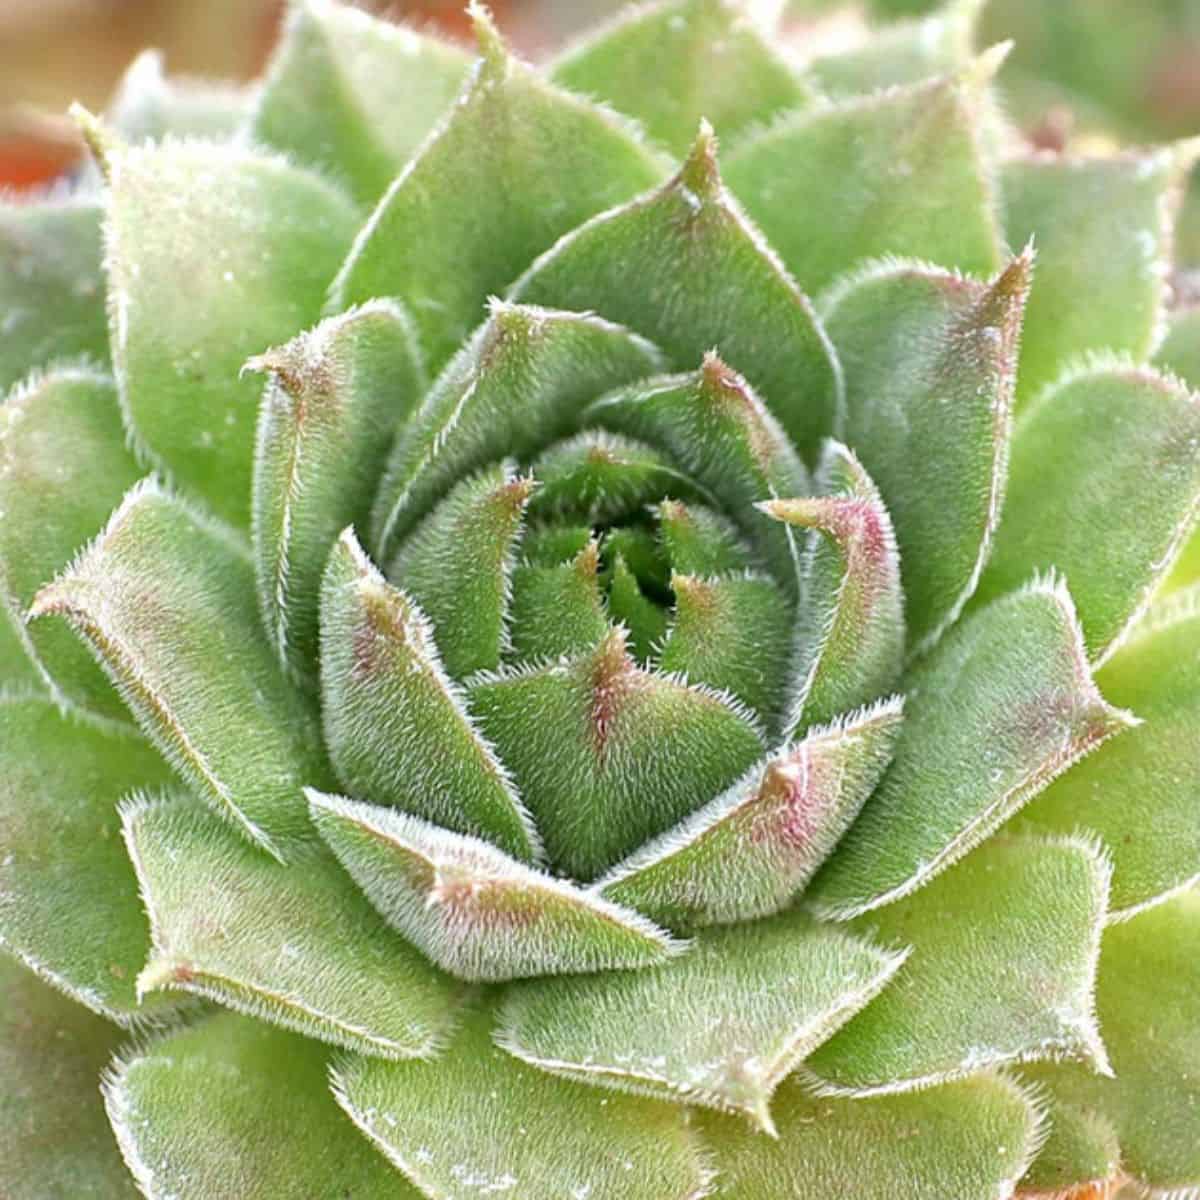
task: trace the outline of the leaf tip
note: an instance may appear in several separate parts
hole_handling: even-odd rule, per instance
[[[110,178],[112,161],[122,144],[119,136],[98,117],[77,100],[69,106],[68,115],[77,127],[95,161],[106,181]]]
[[[706,118],[701,118],[696,136],[681,168],[669,187],[682,189],[696,200],[697,205],[719,194],[722,184],[717,161],[718,141],[714,129]]]

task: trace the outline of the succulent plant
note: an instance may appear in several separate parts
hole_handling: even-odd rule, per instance
[[[99,168],[72,187],[0,212],[0,589],[0,948],[0,1189],[9,1197],[518,1200],[992,1200],[996,1197],[1200,1197],[1200,554],[1191,546],[1200,499],[1200,324],[1171,303],[1172,223],[1194,143],[1084,157],[1031,152],[991,98],[1004,47],[975,53],[970,3],[848,54],[793,63],[745,10],[721,0],[674,0],[630,11],[538,70],[516,59],[477,8],[478,56],[321,0],[302,0],[261,85],[244,96],[168,82],[144,59],[105,118],[78,113]]]

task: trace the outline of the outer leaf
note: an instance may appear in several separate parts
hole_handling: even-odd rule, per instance
[[[81,1200],[133,1200],[138,1194],[124,1167],[105,1119],[97,1085],[100,1072],[117,1046],[122,1031],[43,984],[34,975],[6,957],[0,956],[0,1149],[0,1185],[7,1200],[43,1200],[58,1196]]]
[[[593,885],[603,896],[638,910],[672,929],[745,921],[777,912],[797,897],[853,821],[887,766],[900,722],[902,703],[895,699],[826,728],[811,729],[803,741],[779,752],[676,828],[640,849]]]
[[[146,958],[149,942],[146,920],[138,899],[136,881],[120,840],[117,802],[129,788],[164,784],[169,776],[165,764],[132,729],[101,727],[67,719],[48,700],[11,692],[0,699],[0,760],[6,764],[0,794],[0,946],[77,1001],[122,1025],[138,1020],[134,980]]]
[[[780,112],[812,102],[812,92],[755,28],[746,7],[728,0],[670,0],[631,11],[568,51],[551,67],[552,75],[563,87],[594,96],[637,119],[652,137],[680,156],[686,154],[700,119],[707,118],[722,136],[732,137]]]
[[[1047,1200],[1051,1197],[1065,1197],[1069,1200],[1108,1200],[1119,1185],[1120,1150],[1117,1136],[1110,1122],[1097,1110],[1058,1102],[1053,1093],[1053,1085],[1044,1076],[1053,1074],[1052,1068],[1034,1069],[1041,1096],[1048,1104],[1048,1136],[1022,1181],[1018,1195],[1024,1200]]]
[[[287,338],[316,320],[325,290],[358,224],[359,214],[340,191],[317,176],[259,152],[199,141],[137,147],[108,146],[104,163],[110,186],[106,226],[110,338],[126,421],[141,453],[171,474],[180,487],[238,526],[248,523],[257,383],[237,377],[247,357]]]
[[[99,537],[56,580],[38,592],[30,615],[63,615],[105,669],[148,738],[215,811],[256,844],[280,858],[286,843],[302,834],[308,825],[299,787],[327,777],[317,724],[304,701],[288,686],[270,646],[263,640],[255,604],[252,567],[242,545],[148,481],[130,491]]]
[[[663,349],[676,369],[689,369],[711,349],[750,380],[800,451],[811,455],[821,437],[831,432],[841,404],[841,377],[834,353],[810,303],[725,189],[717,169],[715,137],[704,123],[680,172],[662,188],[594,219],[561,240],[514,285],[513,295],[521,301],[595,310],[648,336]],[[640,286],[628,285],[635,271]]]
[[[347,530],[332,551],[323,586],[321,663],[325,737],[338,778],[352,794],[381,805],[391,805],[456,831],[486,838],[525,862],[541,853],[539,840],[508,773],[472,723],[462,694],[447,676],[436,651],[429,622],[406,595],[386,583]]]
[[[1063,585],[1052,580],[1033,584],[990,605],[954,631],[906,680],[906,717],[891,766],[855,824],[811,885],[807,896],[819,914],[845,919],[895,901],[916,890],[980,843],[1062,771],[1135,720],[1106,702],[1091,678],[1071,597]]]
[[[1015,1060],[1075,1056],[1106,1074],[1110,1071],[1093,1009],[1096,968],[1107,905],[1111,865],[1094,845],[1081,841],[994,840],[915,894],[856,923],[856,930],[888,944],[911,944],[914,951],[895,985],[815,1053],[804,1066],[823,1092],[861,1095],[919,1088]]]
[[[319,1196],[345,1196],[360,1200],[417,1200],[418,1195],[371,1150],[339,1112],[327,1089],[328,1048],[239,1015],[223,1014],[165,1036],[118,1060],[104,1082],[104,1096],[111,1122],[133,1176],[149,1200],[311,1200]]]
[[[361,204],[373,204],[418,148],[455,98],[467,69],[467,55],[445,41],[421,35],[347,5],[321,0],[298,0],[293,4],[252,117],[251,132],[257,140],[344,180]]]
[[[987,286],[918,264],[886,263],[867,268],[834,289],[827,302],[828,324],[844,362],[847,387],[846,437],[880,491],[896,528],[910,639],[915,652],[926,650],[955,619],[973,590],[988,554],[1004,494],[1017,346],[1033,255],[1027,250]]]
[[[34,368],[71,356],[86,355],[104,362],[107,358],[107,338],[102,299],[100,212],[93,200],[80,196],[25,202],[0,201],[0,395]]]
[[[441,367],[478,321],[485,298],[506,288],[535,256],[586,219],[652,185],[661,175],[659,164],[628,128],[607,112],[547,84],[539,74],[510,56],[484,9],[473,9],[481,55],[448,119],[386,192],[334,284],[331,303],[339,308],[380,295],[397,297],[410,311],[432,371]]]
[[[481,680],[469,689],[470,704],[486,737],[495,744],[537,820],[553,867],[577,878],[590,879],[654,834],[660,833],[731,784],[761,754],[762,740],[756,728],[725,698],[637,667],[626,648],[624,631],[614,630],[594,651],[573,661]]]
[[[1113,653],[1171,567],[1200,515],[1200,400],[1171,379],[1128,363],[1102,362],[1067,375],[1022,416],[1014,441],[1009,493],[992,558],[980,582],[979,599],[995,596],[1021,582],[1032,569],[1064,571],[1075,596],[1089,656],[1102,662]]]
[[[377,916],[323,845],[305,847],[291,868],[273,862],[236,837],[187,796],[151,803],[142,798],[123,809],[124,834],[150,920],[154,951],[138,980],[139,994],[164,989],[194,993],[319,1040],[391,1059],[430,1054],[444,1035],[456,995],[454,983],[434,970]]]
[[[29,671],[62,706],[71,705],[106,718],[128,719],[120,700],[79,641],[57,623],[27,626],[24,616],[38,589],[54,577],[102,526],[114,507],[142,473],[124,443],[115,389],[110,378],[84,366],[57,369],[14,390],[0,411],[0,623],[10,626],[14,654],[29,664],[4,663],[4,676],[10,681]]]
[[[714,1148],[719,1174],[713,1200],[774,1200],[782,1194],[793,1200],[821,1200],[840,1195],[853,1195],[856,1200],[948,1200],[989,1200],[1010,1195],[1039,1141],[1040,1121],[1037,1105],[1009,1079],[981,1074],[969,1080],[912,1094],[860,1100],[810,1098],[793,1079],[780,1087],[775,1106],[779,1140],[773,1144],[730,1118],[703,1115],[700,1128]]]
[[[278,348],[249,361],[248,367],[270,373],[259,414],[252,507],[255,562],[259,601],[269,636],[286,668],[301,679],[312,678],[317,658],[319,589],[330,545],[347,524],[365,525],[394,434],[415,406],[423,389],[406,318],[393,304],[379,300],[327,321]]]
[[[590,540],[571,561],[550,566],[529,564],[518,565],[513,573],[511,609],[511,659],[516,662],[542,661],[563,656],[575,656],[592,648],[605,636],[609,627],[599,583],[599,546]]]
[[[583,1195],[588,1200],[688,1200],[706,1195],[711,1175],[681,1108],[645,1099],[612,1095],[547,1075],[520,1063],[492,1044],[488,1013],[472,1013],[447,1053],[435,1062],[386,1063],[363,1058],[348,1059],[334,1072],[335,1097],[363,1132],[427,1196],[454,1200],[471,1195],[508,1194],[526,1200],[562,1200]]]
[[[686,948],[637,914],[527,867],[480,840],[448,832],[401,813],[309,791],[313,821],[337,857],[382,916],[435,963],[461,979],[495,981],[529,976],[597,971],[653,965]]]
[[[889,254],[905,255],[985,275],[998,267],[999,241],[988,169],[983,159],[979,131],[986,88],[1007,50],[998,46],[962,73],[833,103],[778,122],[740,144],[727,159],[728,183],[804,288],[815,293],[858,260]]]

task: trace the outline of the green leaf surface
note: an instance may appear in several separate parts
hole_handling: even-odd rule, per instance
[[[108,357],[107,328],[103,303],[104,287],[99,206],[93,199],[80,195],[18,202],[0,197],[0,395],[34,369],[75,356],[87,356],[105,364]]]
[[[480,679],[468,688],[469,704],[483,732],[508,767],[541,832],[552,867],[578,879],[591,879],[653,835],[660,834],[729,786],[762,755],[762,735],[738,706],[724,697],[640,668],[629,654],[623,630],[613,630],[595,650],[576,659]]]
[[[489,1012],[470,1013],[456,1039],[436,1062],[387,1063],[358,1057],[343,1060],[334,1073],[335,1096],[361,1130],[426,1196],[446,1200],[463,1200],[491,1194],[518,1196],[523,1200],[689,1200],[706,1195],[711,1178],[706,1158],[681,1108],[649,1099],[619,1096],[555,1077],[522,1064],[491,1043]]]
[[[252,504],[253,542],[259,601],[268,635],[285,667],[298,679],[310,681],[316,672],[320,582],[331,544],[348,524],[366,525],[394,434],[419,400],[425,386],[415,362],[408,323],[400,310],[385,301],[376,301],[323,323],[283,345],[251,360],[246,366],[269,375],[259,412]]]
[[[122,1038],[121,1030],[55,991],[8,957],[0,955],[0,1128],[0,1185],[6,1200],[135,1200],[138,1193],[126,1170],[105,1117],[99,1090],[100,1075]]]
[[[354,1200],[418,1200],[419,1193],[405,1183],[357,1133],[337,1107],[326,1085],[330,1051],[323,1045],[228,1012],[172,1032],[121,1057],[105,1080],[104,1096],[111,1123],[139,1186],[148,1200],[313,1200],[317,1197],[348,1197]]]
[[[377,296],[395,296],[412,315],[431,371],[439,369],[481,319],[486,298],[505,289],[537,255],[589,217],[626,200],[661,179],[662,166],[626,123],[586,100],[561,91],[509,54],[483,8],[473,9],[481,55],[448,118],[385,193],[332,287],[331,307],[339,308]]]
[[[670,566],[677,572],[695,575],[714,575],[732,571],[751,569],[757,565],[756,558],[730,519],[722,513],[702,505],[684,504],[673,497],[660,502],[655,511],[658,521],[658,536]]]
[[[316,715],[288,683],[259,623],[251,564],[244,545],[225,529],[210,523],[148,479],[130,491],[94,543],[34,599],[31,616],[62,615],[97,657],[149,740],[218,814],[258,846],[281,859],[288,843],[307,832],[307,816],[299,788],[328,778]]]
[[[361,204],[373,205],[451,105],[462,84],[469,61],[466,53],[444,40],[422,35],[348,5],[321,0],[299,0],[293,3],[249,124],[251,136],[307,165],[321,168],[345,183]]]
[[[987,276],[999,265],[999,238],[989,171],[983,155],[980,132],[986,88],[1004,55],[1002,46],[986,53],[960,73],[812,108],[777,122],[742,142],[727,156],[726,173],[729,185],[803,288],[815,294],[857,261],[887,255],[903,255]]]
[[[991,559],[980,581],[978,598],[983,601],[1022,583],[1032,570],[1057,569],[1065,574],[1076,601],[1089,657],[1101,663],[1115,651],[1170,569],[1200,517],[1200,400],[1170,379],[1133,363],[1105,360],[1069,374],[1021,415],[1013,442],[1008,494]]]
[[[143,995],[162,989],[199,994],[233,1009],[331,1044],[389,1058],[430,1055],[445,1035],[458,996],[455,983],[433,969],[418,952],[381,920],[330,853],[319,844],[306,847],[289,867],[276,863],[237,837],[188,796],[151,801],[143,797],[123,808],[124,835],[151,925],[153,953],[136,986]]]
[[[707,119],[721,136],[732,138],[755,124],[813,101],[812,91],[756,27],[747,6],[727,0],[671,0],[634,9],[565,52],[549,67],[553,78],[562,86],[605,102],[639,121],[650,136],[679,156],[686,154],[700,119]]]
[[[314,174],[261,152],[201,141],[169,141],[159,146],[108,146],[104,164],[110,187],[105,225],[111,345],[124,414],[138,453],[170,474],[179,487],[236,526],[248,525],[258,381],[238,376],[245,360],[312,324],[319,314],[326,289],[360,221],[358,212],[340,190]]]
[[[1048,1076],[1053,1076],[1053,1068],[1034,1069],[1034,1080],[1047,1111],[1048,1136],[1020,1184],[1018,1195],[1024,1200],[1046,1200],[1050,1197],[1065,1197],[1069,1200],[1107,1200],[1119,1179],[1120,1150],[1117,1136],[1110,1122],[1097,1110],[1058,1101]]]
[[[1089,673],[1074,605],[1064,585],[1052,579],[1036,582],[989,605],[956,628],[905,680],[906,709],[892,764],[854,825],[810,886],[807,897],[819,915],[845,919],[895,901],[916,890],[977,846],[1067,767],[1135,720],[1106,702]]]
[[[987,285],[919,264],[885,263],[869,266],[834,289],[825,305],[828,326],[844,364],[847,394],[846,439],[878,487],[895,526],[910,639],[914,652],[923,652],[954,621],[973,590],[987,556],[1003,502],[1018,340],[1033,261],[1027,250]]]
[[[436,964],[457,977],[473,981],[496,981],[540,975],[602,971],[655,965],[686,949],[643,917],[520,863],[481,840],[449,832],[399,812],[309,791],[313,821],[344,867],[383,917]]]
[[[712,349],[757,389],[801,453],[812,455],[820,438],[832,432],[841,404],[841,378],[834,353],[811,305],[724,186],[717,168],[716,140],[705,123],[678,174],[663,187],[589,221],[542,256],[512,288],[514,299],[578,310],[592,309],[651,338],[666,354],[676,370],[690,369]]]
[[[1164,371],[1173,373],[1183,380],[1194,390],[1200,390],[1200,305],[1177,309],[1169,315],[1164,339],[1158,348],[1154,358],[1154,364]]]
[[[616,552],[613,558],[607,601],[608,617],[628,631],[629,649],[637,662],[644,665],[652,662],[667,633],[668,621],[667,612],[646,595],[636,573],[630,568],[621,552]]]
[[[982,1073],[972,1079],[910,1094],[853,1100],[810,1097],[795,1080],[786,1081],[777,1094],[774,1109],[780,1139],[773,1142],[729,1117],[702,1114],[699,1128],[712,1147],[719,1176],[712,1200],[825,1200],[842,1194],[860,1200],[990,1200],[1010,1194],[1038,1143],[1040,1122],[1037,1105],[1009,1079]]]
[[[446,674],[438,655],[428,620],[405,594],[387,584],[347,529],[332,550],[323,586],[321,667],[325,739],[338,778],[352,796],[381,805],[389,805],[458,832],[483,837],[524,862],[540,856],[540,842],[507,771],[471,720],[464,695]]]
[[[589,541],[572,560],[551,565],[519,564],[513,572],[510,611],[510,647],[508,658],[514,662],[542,661],[563,656],[573,657],[591,649],[606,635],[609,626],[599,584],[599,547],[595,541]]]
[[[126,446],[121,427],[116,391],[110,377],[85,366],[58,368],[45,375],[35,375],[13,391],[0,410],[0,596],[0,623],[9,626],[14,651],[24,663],[5,663],[5,679],[36,678],[60,704],[73,706],[95,715],[127,721],[129,714],[80,641],[59,623],[25,624],[25,615],[39,588],[62,570],[99,530],[141,471]]]

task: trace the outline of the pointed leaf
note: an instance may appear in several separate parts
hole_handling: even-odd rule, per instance
[[[1105,362],[1069,374],[1022,415],[1014,438],[1008,495],[991,560],[981,579],[978,596],[983,601],[1020,583],[1033,570],[1057,569],[1065,574],[1077,603],[1089,657],[1102,662],[1113,653],[1173,564],[1200,515],[1200,400],[1169,378],[1129,363]]]
[[[360,9],[326,0],[302,0],[293,4],[252,116],[251,132],[256,140],[345,181],[361,204],[373,204],[450,107],[466,73],[468,56],[448,43],[373,17]]]
[[[1047,1105],[1049,1134],[1020,1184],[1019,1196],[1024,1200],[1047,1200],[1055,1195],[1069,1200],[1108,1200],[1119,1183],[1120,1148],[1116,1133],[1109,1121],[1095,1109],[1059,1102],[1054,1095],[1052,1082],[1045,1078],[1037,1079],[1038,1069],[1033,1069],[1040,1096]],[[1043,1073],[1054,1074],[1051,1068]]]
[[[808,292],[820,291],[858,260],[887,255],[904,255],[983,275],[997,269],[1000,243],[989,171],[983,159],[979,132],[986,88],[1005,53],[999,48],[984,55],[963,72],[802,111],[747,139],[729,155],[726,169],[729,185],[801,284]]]
[[[288,842],[304,833],[308,823],[299,787],[327,776],[315,715],[287,683],[260,626],[254,598],[253,573],[245,548],[224,529],[211,525],[149,480],[131,490],[97,539],[56,580],[39,591],[30,614],[64,616],[107,672],[147,737],[217,813],[255,843],[280,858]]]
[[[662,188],[597,218],[565,237],[514,285],[513,296],[523,301],[596,311],[649,337],[664,350],[675,369],[688,369],[713,348],[758,390],[801,453],[812,453],[821,437],[832,431],[841,402],[841,382],[835,356],[810,304],[727,191],[717,170],[715,137],[704,124],[680,172]],[[640,285],[629,286],[634,273]]]
[[[701,505],[686,505],[674,499],[662,500],[656,511],[659,523],[659,538],[670,565],[677,572],[696,575],[713,575],[731,571],[750,569],[757,565],[755,557],[738,532],[736,526],[723,514]]]
[[[482,7],[473,9],[481,55],[449,117],[386,192],[333,286],[331,304],[339,308],[377,296],[395,296],[411,313],[431,370],[440,368],[478,322],[487,296],[504,290],[537,255],[592,215],[624,201],[661,178],[661,167],[628,126],[608,112],[548,84],[538,73],[511,57]]]
[[[129,719],[119,698],[80,642],[60,622],[25,625],[25,615],[37,591],[67,565],[104,524],[112,510],[142,473],[124,441],[115,387],[109,377],[83,366],[62,368],[32,378],[14,391],[0,410],[0,583],[0,623],[9,622],[21,654],[57,701],[106,718]]]
[[[285,667],[298,679],[310,680],[316,671],[320,582],[331,543],[348,524],[365,525],[393,437],[423,392],[406,318],[394,305],[377,301],[326,321],[282,346],[250,360],[246,366],[270,375],[259,411],[252,506],[253,537],[259,602],[267,632]]]
[[[749,920],[779,911],[797,897],[856,816],[887,766],[900,722],[902,703],[897,700],[852,715],[829,727],[811,729],[801,743],[786,748],[752,770],[727,791],[666,834],[649,843],[596,882],[595,890],[614,902],[631,907],[674,930]]]
[[[891,519],[874,484],[853,453],[837,442],[827,444],[817,482],[819,496],[809,499],[781,499],[763,504],[763,511],[789,524],[813,529],[821,536],[810,539],[802,567],[804,602],[800,607],[796,627],[792,685],[784,725],[785,737],[794,738],[810,726],[831,721],[839,714],[886,694],[896,685],[903,664],[905,631],[899,557]]]
[[[601,547],[602,563],[607,567],[615,562],[617,557],[623,558],[630,572],[648,595],[666,603],[670,596],[670,569],[658,540],[650,528],[643,524],[630,523],[605,530]]]
[[[524,560],[532,565],[547,566],[559,565],[573,559],[583,552],[593,539],[593,532],[590,526],[582,524],[564,525],[532,522],[527,526],[521,545],[521,550]]]
[[[898,900],[914,891],[973,849],[1070,765],[1135,720],[1106,702],[1088,672],[1078,622],[1065,585],[1041,580],[990,605],[953,631],[905,681],[906,710],[892,765],[858,819],[805,894],[820,915],[844,919]]]
[[[655,658],[667,630],[668,620],[666,611],[647,596],[637,575],[629,566],[621,553],[617,552],[613,559],[607,601],[608,614],[611,619],[628,631],[629,649],[638,663],[645,665]]]
[[[665,676],[639,668],[629,655],[622,630],[614,630],[594,651],[573,661],[481,680],[469,689],[470,705],[485,736],[496,746],[540,828],[552,866],[578,879],[590,879],[651,836],[664,831],[735,781],[762,754],[761,734],[732,702],[708,691],[687,687]]]
[[[141,1190],[152,1200],[210,1200],[235,1194],[242,1200],[312,1200],[319,1196],[343,1196],[361,1200],[418,1200],[418,1195],[374,1152],[339,1111],[327,1087],[328,1049],[317,1043],[228,1012],[170,1033],[120,1058],[104,1081],[104,1098],[113,1128]]]
[[[633,10],[592,37],[571,48],[551,66],[553,79],[569,89],[594,97],[637,119],[652,137],[681,157],[686,153],[701,118],[708,118],[720,135],[732,138],[748,127],[814,100],[811,91],[756,28],[746,6],[726,0],[670,0]]]
[[[906,1095],[857,1100],[808,1097],[794,1079],[781,1086],[774,1106],[780,1139],[773,1143],[732,1118],[702,1114],[700,1125],[720,1173],[712,1200],[824,1200],[836,1196],[852,1196],[857,1200],[948,1200],[992,1200],[1010,1195],[1039,1142],[1041,1121],[1037,1103],[1006,1078],[984,1074],[965,1081]]]
[[[521,459],[574,428],[583,407],[606,389],[659,370],[662,358],[651,345],[628,331],[587,314],[558,312],[495,302],[488,321],[443,372],[396,443],[373,515],[373,539],[383,561],[391,557],[397,543],[461,477],[508,454]]]
[[[543,980],[511,987],[502,1008],[497,1042],[530,1065],[583,1082],[742,1114],[771,1133],[770,1098],[781,1081],[810,1053],[879,993],[904,959],[794,911],[742,927],[708,931],[698,936],[690,952],[675,962],[639,971]]]
[[[433,970],[416,950],[387,927],[320,843],[298,850],[293,868],[276,863],[236,837],[188,796],[150,802],[142,797],[123,808],[124,835],[151,924],[153,955],[137,981],[141,994],[163,989],[199,994],[239,1011],[332,1044],[390,1058],[428,1055],[444,1034],[458,993],[453,981]]]
[[[49,700],[15,694],[0,696],[0,759],[5,766],[0,797],[0,946],[78,1002],[123,1025],[139,1019],[134,981],[146,958],[149,942],[147,923],[138,898],[136,881],[121,842],[117,803],[130,788],[165,784],[170,772],[157,754],[134,730],[85,723],[62,716]]]
[[[135,1200],[138,1194],[126,1170],[105,1118],[98,1087],[100,1075],[122,1038],[122,1031],[50,988],[12,960],[0,954],[0,1149],[0,1188],[7,1200],[45,1200],[49,1197],[69,1197],[73,1200]]]
[[[590,540],[572,561],[549,565],[518,564],[512,575],[510,659],[515,662],[544,661],[562,656],[576,656],[594,647],[608,632],[608,623],[598,581],[599,551],[598,544]]]
[[[244,360],[311,324],[319,314],[325,290],[358,224],[359,214],[341,192],[319,177],[279,159],[225,144],[170,140],[161,146],[109,147],[105,161],[110,188],[106,222],[108,289],[112,349],[124,412],[136,445],[145,457],[167,471],[186,493],[204,500],[217,515],[241,527],[248,523],[258,382],[237,377]],[[180,303],[180,287],[186,284],[186,303]]]
[[[1027,250],[987,286],[918,264],[879,264],[849,278],[829,296],[828,325],[844,362],[847,390],[846,439],[878,487],[896,528],[909,636],[915,653],[923,651],[954,621],[975,586],[990,548],[1004,493],[1017,345],[1033,260]]]
[[[436,964],[457,977],[473,981],[498,981],[529,976],[614,970],[657,964],[686,948],[641,916],[524,865],[478,839],[448,832],[399,812],[308,791],[314,823],[340,861],[383,918]]]
[[[473,725],[462,694],[444,672],[427,619],[405,594],[389,586],[363,553],[351,531],[345,531],[332,551],[323,586],[321,662],[325,738],[338,778],[352,795],[380,805],[391,805],[461,833],[480,835],[524,862],[539,855],[540,843],[507,771]]]

